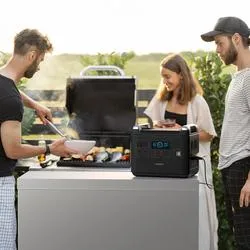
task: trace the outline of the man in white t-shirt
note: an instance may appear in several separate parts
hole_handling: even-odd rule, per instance
[[[249,36],[250,30],[245,22],[236,17],[223,17],[218,19],[213,31],[200,35],[205,42],[215,41],[216,47],[216,51],[223,62],[227,65],[234,64],[237,68],[237,72],[233,75],[232,80],[228,88],[225,101],[225,110],[221,134],[219,150],[220,155],[219,160],[219,169],[221,169],[225,190],[226,203],[229,217],[229,222],[232,228],[235,238],[237,249],[241,250],[250,249],[250,166],[250,52],[249,48],[250,42]]]

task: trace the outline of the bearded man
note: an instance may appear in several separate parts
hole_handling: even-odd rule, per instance
[[[41,146],[35,146],[26,144],[22,144],[21,135],[21,123],[23,115],[23,105],[34,109],[43,122],[46,123],[46,118],[51,120],[52,116],[50,110],[27,96],[17,89],[17,85],[22,77],[31,78],[39,69],[39,65],[43,60],[46,53],[52,51],[52,45],[46,36],[43,35],[38,31],[34,29],[25,29],[16,35],[14,41],[14,51],[9,61],[0,70],[0,249],[5,250],[16,250],[16,224],[14,200],[15,200],[15,180],[13,174],[17,159],[22,158],[26,158],[36,156],[42,154],[49,154],[50,152],[55,155],[66,157],[75,152],[64,146],[64,139],[58,140],[49,145]]]
[[[221,170],[225,189],[225,198],[230,226],[233,231],[236,243],[237,249],[240,250],[250,249],[250,157],[250,51],[249,49],[250,41],[249,37],[250,31],[247,24],[237,17],[220,17],[213,30],[200,36],[205,42],[215,41],[216,47],[216,51],[223,62],[227,65],[233,64],[237,67],[237,72],[233,76],[227,91],[225,101],[225,110],[221,134],[219,150],[219,164],[218,168]]]

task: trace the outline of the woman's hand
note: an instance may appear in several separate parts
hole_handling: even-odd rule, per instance
[[[209,134],[210,133],[208,133],[204,131],[199,129],[199,140],[205,142],[211,142],[212,141],[214,136]]]
[[[182,127],[182,126],[177,123],[175,123],[174,126],[169,127],[169,126],[165,128],[172,128],[170,129],[174,128],[172,129],[178,129]]]
[[[169,121],[165,120],[167,121],[158,121],[154,123],[154,127],[157,128],[161,128],[174,129],[178,129],[182,127],[182,126],[177,123],[174,121]]]
[[[156,123],[152,126],[155,128],[162,128],[162,124]]]

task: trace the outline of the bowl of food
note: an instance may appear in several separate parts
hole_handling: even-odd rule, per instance
[[[66,140],[64,144],[65,144],[65,146],[71,149],[76,151],[77,153],[81,154],[85,154],[87,153],[95,146],[96,142],[95,140]]]

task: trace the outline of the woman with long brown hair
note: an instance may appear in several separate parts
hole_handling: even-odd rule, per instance
[[[208,104],[202,96],[203,91],[199,83],[193,76],[189,67],[184,58],[177,54],[170,54],[161,61],[160,70],[162,80],[156,93],[145,111],[145,113],[152,121],[155,127],[162,127],[166,126],[163,121],[169,119],[174,119],[175,121],[172,128],[179,128],[184,125],[189,124],[196,124],[199,131],[199,151],[198,155],[204,159],[206,164],[204,169],[204,162],[200,161],[198,177],[200,183],[199,188],[199,250],[217,250],[218,248],[217,244],[218,238],[217,233],[218,223],[216,209],[214,189],[211,188],[213,183],[210,154],[210,147],[211,141],[216,134]],[[206,185],[207,181],[210,185]]]

